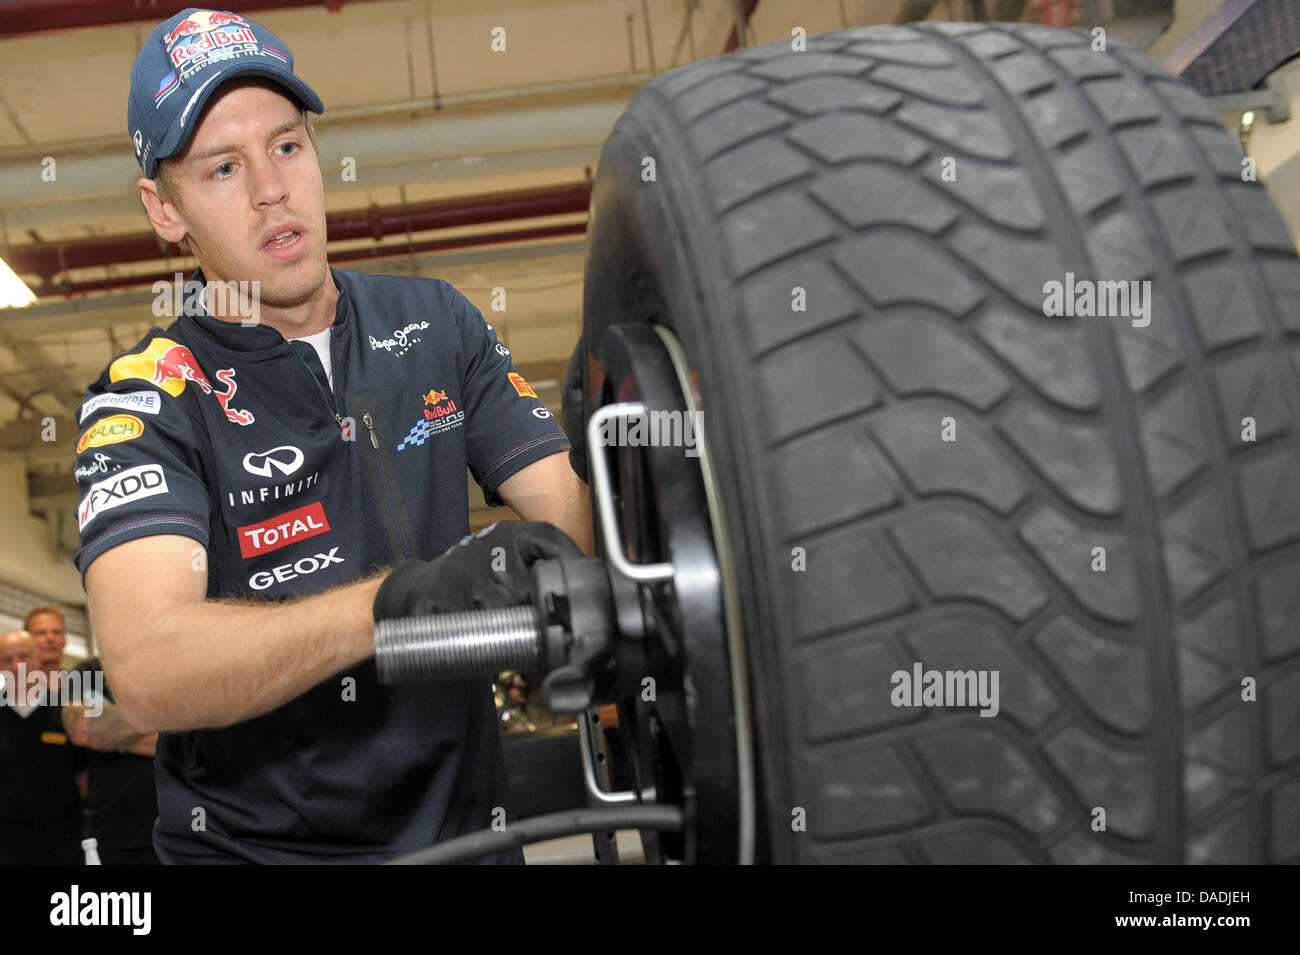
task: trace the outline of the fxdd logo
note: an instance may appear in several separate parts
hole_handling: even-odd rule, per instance
[[[300,449],[292,446],[280,446],[261,453],[249,453],[243,459],[243,467],[248,473],[269,478],[273,476],[273,469],[286,476],[293,474],[303,465],[304,457]]]
[[[168,489],[162,467],[156,464],[147,464],[116,472],[110,477],[91,486],[79,509],[79,526],[82,530],[100,514],[107,510],[132,501],[155,495],[167,493]]]

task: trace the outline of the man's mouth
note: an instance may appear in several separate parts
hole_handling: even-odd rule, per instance
[[[297,242],[301,238],[301,233],[293,230],[286,230],[271,238],[262,248],[272,250],[278,250],[288,248]]]

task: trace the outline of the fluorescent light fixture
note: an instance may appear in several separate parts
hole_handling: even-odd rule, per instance
[[[36,297],[12,269],[0,257],[0,308],[13,307],[25,307],[36,301]]]

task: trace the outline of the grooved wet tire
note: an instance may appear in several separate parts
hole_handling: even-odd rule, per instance
[[[1300,269],[1293,242],[1260,185],[1242,180],[1242,152],[1201,98],[1132,49],[1093,52],[1084,34],[1026,25],[933,25],[858,29],[810,39],[804,53],[778,42],[661,75],[638,91],[604,148],[592,198],[583,340],[596,352],[605,325],[644,321],[673,327],[697,376],[737,565],[755,717],[762,856],[773,861],[942,862],[1251,862],[1300,858]],[[925,670],[998,671],[997,715],[970,708],[894,705],[895,673]],[[1045,283],[1150,281],[1150,317],[1046,317]]]

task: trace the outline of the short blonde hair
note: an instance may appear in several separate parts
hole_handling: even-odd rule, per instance
[[[52,605],[38,605],[30,610],[24,621],[24,630],[30,637],[31,621],[35,616],[42,614],[53,614],[59,617],[59,618],[66,631],[66,617],[61,609]]]

